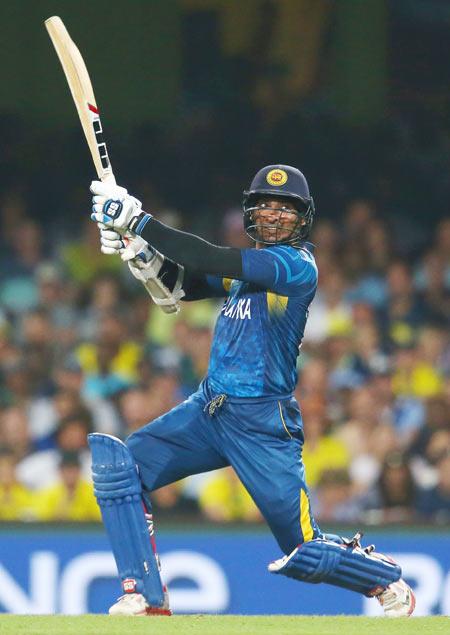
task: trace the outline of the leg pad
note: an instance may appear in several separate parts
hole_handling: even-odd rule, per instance
[[[102,513],[103,522],[107,531],[125,592],[134,592],[141,593],[152,607],[163,607],[165,600],[156,554],[152,545],[149,525],[146,518],[150,513],[148,502],[144,503],[141,484],[134,459],[130,451],[122,441],[110,435],[95,433],[87,436],[92,453],[92,471],[95,494]]]
[[[299,546],[288,556],[269,565],[269,571],[280,574],[299,580],[312,583],[318,583],[322,582],[341,587],[369,596],[375,595],[384,589],[390,584],[400,579],[401,575],[401,569],[396,563],[382,554],[374,553],[367,554],[364,550],[359,547],[350,546],[325,539],[315,539]]]

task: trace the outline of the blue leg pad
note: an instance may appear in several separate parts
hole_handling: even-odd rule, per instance
[[[325,539],[315,539],[299,546],[289,555],[269,565],[269,571],[280,574],[299,580],[312,583],[325,583],[344,588],[369,596],[375,595],[397,580],[401,577],[401,568],[393,561],[384,555],[372,552],[368,554],[362,548],[338,543]]]
[[[110,435],[96,433],[87,435],[92,454],[92,470],[95,496],[100,507],[104,524],[110,541],[120,577],[125,591],[141,593],[152,607],[162,607],[164,603],[164,593],[159,571],[159,567],[151,540],[150,529],[146,516],[150,516],[149,502],[143,500],[141,482],[138,475],[136,463],[128,447],[120,440]]]

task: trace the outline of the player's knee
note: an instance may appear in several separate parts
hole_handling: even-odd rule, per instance
[[[125,440],[125,443],[128,448],[136,461],[136,456],[138,453],[138,448],[142,441],[142,435],[140,435],[140,431],[138,430],[129,435]]]
[[[126,438],[125,443],[131,454],[139,470],[141,470],[141,451],[143,446],[142,441],[142,437],[141,439],[138,431],[131,434]]]
[[[138,474],[144,488],[147,492],[151,492],[155,489],[155,484],[156,476],[153,462],[149,461],[149,451],[148,446],[145,442],[144,436],[139,429],[127,437],[125,443],[131,454],[138,469]]]

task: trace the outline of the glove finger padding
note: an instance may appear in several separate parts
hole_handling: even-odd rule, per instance
[[[125,243],[121,240],[113,240],[101,239],[101,246],[107,248],[116,250],[117,252],[122,249],[125,249]]]
[[[102,244],[100,249],[103,254],[110,255],[118,255],[120,252],[120,250],[116,248],[108,247]]]
[[[104,253],[110,254],[113,253],[118,253],[126,247],[125,243],[120,234],[112,230],[101,230],[100,234],[101,250]]]
[[[122,236],[118,232],[103,225],[104,229],[102,227],[101,232],[101,239],[112,240],[110,241],[117,240],[121,240]]]
[[[123,199],[128,193],[127,189],[120,186],[108,184],[97,180],[92,181],[90,186],[90,190],[94,195],[103,197],[107,200],[108,199]]]

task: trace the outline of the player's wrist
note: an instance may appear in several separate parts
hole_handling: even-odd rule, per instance
[[[128,226],[129,231],[136,235],[141,236],[142,232],[147,223],[154,217],[150,214],[142,211],[140,214],[133,216]]]

